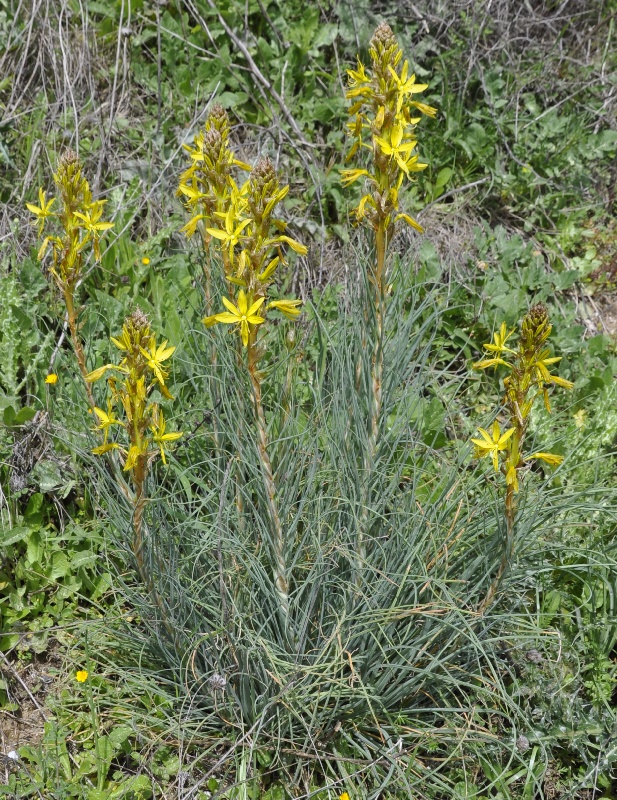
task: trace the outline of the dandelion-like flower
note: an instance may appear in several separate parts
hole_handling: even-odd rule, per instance
[[[86,682],[89,676],[89,674],[87,670],[78,670],[75,675],[75,678],[77,682],[82,683]]]

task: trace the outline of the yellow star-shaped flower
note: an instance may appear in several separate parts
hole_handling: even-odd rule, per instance
[[[259,298],[249,306],[247,297],[244,291],[240,290],[238,294],[238,303],[237,308],[228,298],[223,298],[223,303],[229,312],[224,312],[214,315],[216,322],[239,325],[243,346],[247,347],[250,329],[249,325],[257,325],[265,322],[264,318],[257,315],[257,312],[262,305],[265,298]]]
[[[492,435],[482,427],[478,429],[482,438],[478,439],[472,438],[471,440],[476,447],[476,454],[479,459],[487,455],[491,457],[495,471],[499,471],[499,463],[498,456],[499,452],[508,449],[507,442],[515,432],[515,428],[510,428],[502,434],[497,420],[495,420],[492,429]]]

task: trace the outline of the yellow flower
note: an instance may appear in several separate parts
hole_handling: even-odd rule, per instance
[[[296,299],[292,300],[283,300],[273,301],[268,304],[268,308],[273,308],[279,310],[286,317],[293,320],[299,316],[301,312],[298,307],[302,304],[301,300]]]
[[[39,231],[42,230],[43,225],[46,218],[53,215],[51,207],[55,201],[55,198],[51,198],[48,202],[46,199],[46,193],[41,187],[39,190],[39,197],[40,207],[26,202],[26,206],[28,210],[35,214],[39,222]]]
[[[366,73],[364,65],[358,60],[356,70],[346,70],[349,77],[349,89],[346,93],[347,100],[359,96],[370,94],[370,87],[366,86],[370,80]]]
[[[51,373],[47,375],[45,379],[45,383],[53,385],[57,383],[58,379],[58,375],[54,373]]]
[[[395,222],[401,220],[402,220],[411,227],[418,231],[419,233],[423,233],[424,231],[423,227],[406,213],[399,213],[395,218]]]
[[[172,355],[176,348],[174,347],[166,347],[168,340],[165,340],[157,349],[155,339],[151,337],[149,345],[150,350],[149,352],[140,347],[140,351],[147,361],[148,365],[154,374],[161,387],[165,386],[164,381],[168,374],[162,370],[161,363],[167,359]]]
[[[141,260],[142,264],[147,266],[148,265],[150,264],[150,259],[147,257],[143,257]]]
[[[180,230],[180,232],[184,232],[189,238],[194,235],[197,227],[197,223],[204,218],[204,214],[199,214],[190,219]]]
[[[271,277],[274,272],[280,261],[279,256],[277,256],[271,260],[266,267],[263,272],[258,275],[258,280],[262,282],[266,281]]]
[[[554,384],[566,389],[572,389],[574,384],[567,380],[551,374],[548,369],[549,366],[560,361],[562,357],[548,357],[550,350],[546,349],[539,353],[537,358],[529,366],[536,371],[536,376],[538,383],[543,383]]]
[[[306,255],[308,251],[308,248],[290,237],[284,235],[280,235],[274,238],[264,241],[263,246],[266,247],[282,243],[285,243],[289,245],[293,251],[301,255]]]
[[[406,95],[423,92],[428,88],[428,84],[416,84],[414,73],[408,80],[407,78],[409,65],[407,59],[403,65],[400,77],[397,74],[394,68],[390,65],[388,67],[391,74],[397,87],[398,92],[397,105],[397,114],[401,109]]]
[[[223,312],[215,315],[216,321],[228,324],[239,324],[243,346],[247,347],[250,328],[249,325],[257,325],[265,322],[264,318],[257,315],[257,312],[263,303],[265,298],[259,298],[249,306],[247,297],[244,291],[240,290],[238,294],[238,307],[234,306],[227,298],[223,298],[223,303],[229,312]]]
[[[436,117],[438,109],[435,108],[421,102],[415,101],[411,101],[410,105],[418,109],[422,113],[432,118]]]
[[[350,800],[350,795],[345,791],[340,795],[339,800]]]
[[[83,213],[75,211],[73,215],[84,223],[79,227],[84,227],[88,232],[96,235],[113,227],[114,223],[100,221],[103,209],[102,201],[96,201],[92,206]]]
[[[112,364],[108,364],[94,370],[86,375],[85,380],[88,382],[94,382],[100,379],[108,370],[113,369],[119,369],[122,371],[127,371],[117,366]]]
[[[75,673],[75,678],[78,682],[83,683],[88,679],[88,674],[87,670],[80,670]]]
[[[96,447],[92,449],[92,453],[97,455],[101,455],[106,453],[114,449],[123,449],[116,443],[112,443],[108,442],[104,444]]]
[[[165,433],[166,425],[162,410],[159,414],[156,425],[149,427],[153,434],[153,441],[157,443],[159,447],[163,464],[167,464],[165,452],[165,443],[177,440],[183,435],[182,432]]]
[[[544,452],[537,452],[533,454],[528,456],[527,455],[527,459],[540,459],[552,466],[557,466],[561,464],[564,458],[563,456]]]
[[[478,429],[482,439],[478,439],[472,438],[471,440],[476,446],[476,452],[478,459],[490,454],[495,471],[499,471],[498,453],[503,450],[507,450],[507,442],[516,430],[513,427],[501,434],[499,423],[495,419],[492,429],[492,437],[490,433],[482,428]]]
[[[109,432],[109,428],[113,425],[123,425],[121,421],[114,417],[111,403],[111,399],[107,401],[107,413],[97,407],[94,408],[94,412],[100,421],[100,424],[96,426],[96,429],[104,431],[104,444],[106,444]]]
[[[365,169],[340,169],[341,181],[344,186],[348,186],[352,184],[362,176],[366,176],[371,177],[369,172]]]
[[[500,356],[503,352],[514,353],[516,352],[505,345],[507,341],[513,334],[514,330],[513,328],[508,334],[506,324],[504,321],[501,325],[499,332],[495,332],[493,336],[494,343],[491,343],[483,345],[484,349],[496,353]]]
[[[503,365],[511,369],[513,365],[498,357],[494,357],[496,358],[485,359],[472,365],[472,368],[477,370],[484,369],[499,365]]]
[[[132,445],[129,450],[124,467],[123,466],[123,471],[129,471],[134,468],[140,455],[142,455],[142,449],[136,445]]]
[[[233,264],[234,248],[238,243],[245,227],[250,224],[250,219],[245,220],[236,225],[235,209],[233,204],[225,215],[225,229],[208,228],[206,229],[209,234],[223,242],[223,246],[228,248],[230,261]]]
[[[417,160],[417,156],[410,157],[411,151],[415,148],[417,141],[412,139],[403,143],[404,130],[403,125],[398,121],[393,127],[390,136],[390,143],[380,137],[375,137],[375,140],[383,153],[395,159],[400,169],[409,177],[410,168]]]

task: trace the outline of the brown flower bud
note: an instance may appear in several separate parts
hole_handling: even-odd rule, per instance
[[[531,308],[528,313],[523,319],[521,326],[521,342],[525,348],[536,348],[542,345],[549,336],[551,329],[547,308],[544,304],[538,303]]]
[[[149,327],[149,320],[147,315],[137,306],[134,311],[127,317],[126,322],[136,329],[140,330]]]
[[[251,178],[256,187],[265,187],[269,182],[277,180],[277,175],[274,166],[268,157],[261,157],[256,163],[251,173]]]
[[[371,40],[370,47],[380,53],[385,51],[392,47],[399,47],[395,36],[390,26],[385,22],[381,22],[376,29]]]
[[[209,155],[214,159],[215,161],[219,153],[222,142],[222,136],[220,132],[217,128],[212,127],[206,130],[203,137],[203,151]]]
[[[63,153],[60,158],[58,166],[59,169],[67,169],[73,166],[79,165],[79,157],[75,151],[68,147]]]
[[[211,108],[209,114],[209,121],[210,121],[219,128],[223,125],[229,125],[229,118],[226,110],[219,104],[215,103]]]

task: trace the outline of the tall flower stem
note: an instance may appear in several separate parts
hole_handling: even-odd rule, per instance
[[[74,304],[74,294],[72,288],[66,287],[63,292],[69,328],[74,351],[84,383],[88,401],[92,410],[96,405],[91,385],[86,379],[88,373],[83,345],[80,338],[78,328],[78,316]]]
[[[483,615],[490,606],[499,588],[504,575],[511,560],[513,552],[514,538],[515,502],[515,493],[513,484],[509,484],[506,489],[505,505],[504,509],[506,526],[506,539],[502,554],[500,565],[485,597],[478,607],[478,613]]]
[[[380,219],[376,227],[375,236],[376,258],[374,278],[374,307],[375,329],[374,342],[371,363],[371,389],[368,443],[364,456],[363,468],[366,486],[357,539],[358,556],[357,575],[359,576],[366,557],[366,536],[368,532],[370,502],[371,498],[371,478],[376,454],[378,449],[379,425],[382,409],[383,387],[383,333],[385,306],[384,278],[387,243],[387,233],[384,220]]]
[[[276,502],[276,489],[272,465],[268,452],[268,436],[265,415],[262,402],[261,377],[258,368],[258,357],[257,348],[255,343],[256,331],[252,331],[247,345],[248,353],[248,371],[252,386],[255,408],[257,431],[257,446],[262,468],[262,475],[268,508],[273,529],[274,578],[280,609],[286,623],[289,615],[289,601],[287,571],[284,548],[285,543],[283,530]]]
[[[533,405],[542,396],[547,413],[551,411],[548,389],[553,384],[570,390],[573,386],[571,382],[550,373],[549,367],[561,359],[552,355],[546,344],[552,329],[544,304],[536,304],[522,320],[518,345],[515,350],[507,344],[515,330],[508,332],[505,321],[493,336],[493,342],[482,345],[489,356],[473,365],[475,369],[487,369],[499,366],[504,367],[509,374],[504,379],[505,392],[503,407],[511,427],[502,432],[497,418],[493,423],[492,434],[482,428],[478,428],[481,438],[471,438],[476,447],[476,457],[491,457],[495,471],[503,473],[506,485],[504,512],[506,527],[506,538],[500,564],[484,599],[477,608],[480,614],[484,613],[493,601],[514,552],[516,497],[524,474],[523,469],[529,461],[539,459],[552,466],[557,466],[563,461],[563,456],[541,451],[526,455],[524,447]]]

